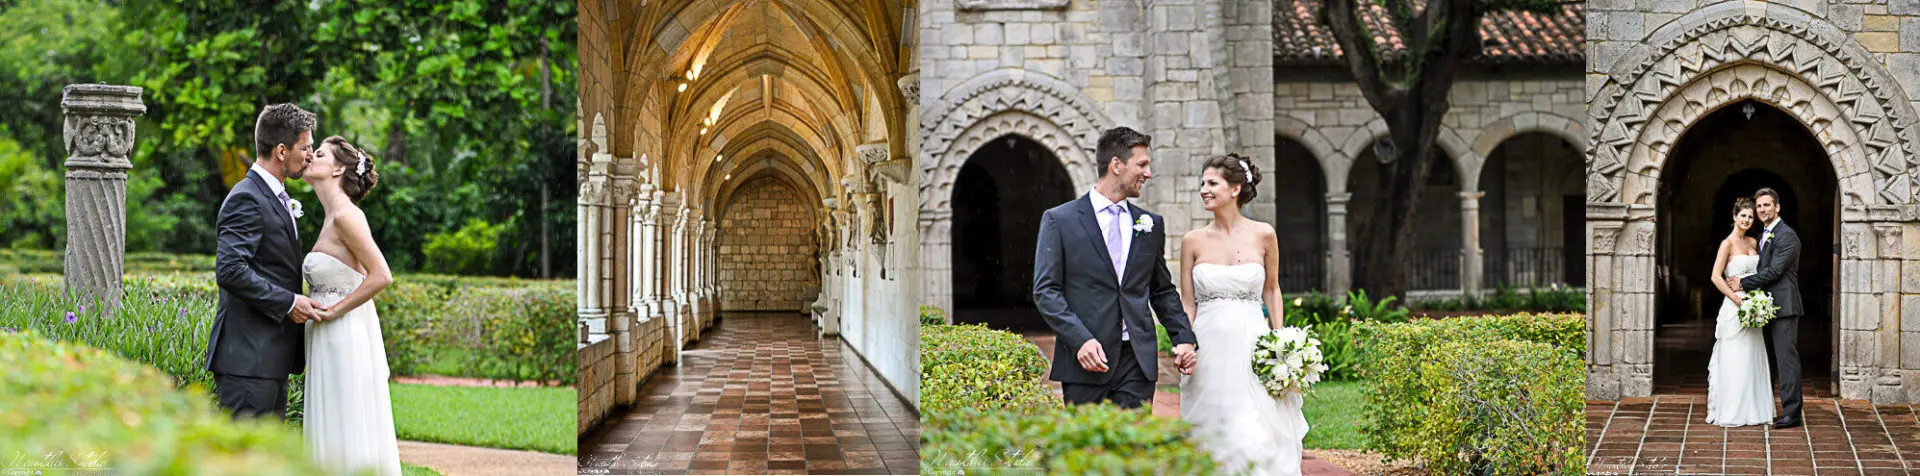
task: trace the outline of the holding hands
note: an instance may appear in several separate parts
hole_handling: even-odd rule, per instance
[[[1173,350],[1175,357],[1175,363],[1182,373],[1188,375],[1192,375],[1194,367],[1197,363],[1197,353],[1194,348],[1194,344],[1188,344],[1184,343],[1175,346]]]
[[[296,295],[295,304],[289,316],[298,324],[303,324],[309,321],[324,321],[332,319],[336,316],[329,312],[326,306],[319,305],[306,296]]]

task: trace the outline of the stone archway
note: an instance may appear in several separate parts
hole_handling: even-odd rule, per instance
[[[985,323],[996,328],[1020,331],[1047,329],[1032,301],[1033,263],[1041,215],[1048,209],[1073,199],[1074,187],[1060,161],[1040,143],[1011,133],[986,143],[972,154],[956,180],[951,234],[954,289],[952,315],[954,323]]]
[[[1715,318],[1723,299],[1712,283],[1712,251],[1732,227],[1732,203],[1736,197],[1748,197],[1764,186],[1780,193],[1783,221],[1797,232],[1803,244],[1798,276],[1806,313],[1800,320],[1797,344],[1803,364],[1803,382],[1809,396],[1833,397],[1835,282],[1839,276],[1832,253],[1838,234],[1837,179],[1817,139],[1790,114],[1752,100],[1727,105],[1695,122],[1676,145],[1661,180],[1654,255],[1656,270],[1654,389],[1656,393],[1704,393]]]
[[[1702,8],[1648,35],[1648,41],[1620,56],[1601,84],[1589,110],[1595,125],[1587,167],[1588,227],[1590,236],[1589,397],[1603,399],[1649,395],[1654,389],[1655,316],[1659,306],[1657,260],[1662,208],[1672,204],[1660,195],[1662,177],[1672,172],[1674,146],[1703,118],[1724,107],[1751,100],[1785,112],[1815,137],[1833,172],[1839,220],[1837,269],[1847,270],[1835,289],[1837,384],[1840,396],[1893,403],[1920,399],[1920,359],[1906,359],[1900,346],[1920,329],[1902,325],[1903,303],[1920,304],[1920,296],[1904,291],[1902,263],[1909,257],[1900,236],[1916,232],[1913,203],[1914,112],[1887,71],[1848,36],[1808,13],[1776,4],[1756,11],[1734,1]]]
[[[1266,172],[1268,179],[1262,184],[1269,187],[1258,200],[1285,205],[1275,207],[1275,216],[1272,222],[1278,235],[1281,258],[1279,278],[1282,291],[1288,294],[1328,290],[1326,255],[1330,245],[1328,209],[1327,205],[1328,184],[1319,160],[1309,146],[1285,136],[1276,137],[1277,144],[1274,171],[1287,171],[1283,173]]]
[[[1091,101],[1072,86],[1058,79],[1019,69],[1004,68],[977,75],[954,88],[921,112],[923,132],[920,191],[921,257],[924,303],[948,310],[954,309],[953,292],[952,232],[956,181],[971,155],[988,142],[1012,134],[1032,141],[1051,153],[1063,167],[1075,193],[1083,192],[1097,179],[1093,156],[1099,135],[1112,124]]]
[[[1486,149],[1476,182],[1469,184],[1470,191],[1482,193],[1478,199],[1478,244],[1484,255],[1484,289],[1546,287],[1554,284],[1573,285],[1584,282],[1584,271],[1577,268],[1586,253],[1584,237],[1584,185],[1567,188],[1564,179],[1570,175],[1576,180],[1583,178],[1580,149],[1563,132],[1548,132],[1554,129],[1532,129],[1505,136]]]

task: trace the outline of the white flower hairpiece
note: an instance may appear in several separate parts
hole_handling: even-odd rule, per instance
[[[1249,175],[1251,174],[1250,166],[1247,161],[1243,159],[1239,162],[1243,165],[1243,171]]]
[[[359,152],[360,159],[356,166],[356,174],[365,175],[368,158],[364,152]]]

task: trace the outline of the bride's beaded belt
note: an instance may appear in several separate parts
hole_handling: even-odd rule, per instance
[[[1196,305],[1210,302],[1221,301],[1240,301],[1249,302],[1255,304],[1260,304],[1260,293],[1254,292],[1235,294],[1203,294],[1196,297]]]

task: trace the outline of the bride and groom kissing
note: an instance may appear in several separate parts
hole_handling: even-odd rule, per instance
[[[1097,143],[1100,179],[1089,194],[1044,212],[1038,234],[1033,289],[1035,304],[1057,337],[1049,378],[1061,382],[1064,400],[1071,405],[1110,402],[1124,408],[1137,408],[1152,402],[1158,368],[1155,315],[1173,343],[1174,362],[1182,373],[1180,416],[1192,423],[1196,442],[1226,469],[1251,467],[1257,474],[1299,474],[1303,439],[1308,429],[1299,393],[1271,397],[1251,368],[1256,339],[1282,325],[1283,308],[1278,283],[1278,245],[1273,226],[1244,217],[1240,210],[1254,198],[1261,173],[1248,159],[1236,155],[1212,156],[1203,165],[1199,199],[1215,218],[1208,226],[1190,231],[1181,239],[1181,271],[1177,285],[1163,258],[1166,247],[1165,220],[1128,200],[1138,198],[1152,175],[1149,136],[1125,127],[1105,131]]]
[[[1709,366],[1707,423],[1730,427],[1771,423],[1774,429],[1786,429],[1802,425],[1801,364],[1796,345],[1798,318],[1804,313],[1797,280],[1801,243],[1794,229],[1782,222],[1779,194],[1770,188],[1761,188],[1752,196],[1735,199],[1733,229],[1720,243],[1713,266],[1714,285],[1725,297],[1716,317],[1714,345]],[[1747,291],[1762,290],[1770,295],[1779,312],[1762,328],[1743,326],[1738,315]],[[1777,368],[1781,403],[1780,415],[1775,419],[1774,392],[1768,376],[1768,356],[1763,330],[1773,339],[1772,358]],[[1757,239],[1753,236],[1757,218],[1761,230]]]
[[[274,104],[263,109],[255,124],[256,159],[245,178],[236,184],[221,204],[217,218],[216,280],[220,295],[206,353],[206,368],[213,373],[219,405],[237,418],[264,417],[285,418],[289,375],[304,371],[303,431],[311,456],[326,470],[342,472],[369,470],[382,475],[401,475],[387,380],[389,374],[373,298],[394,280],[358,203],[378,180],[372,157],[337,135],[313,144],[316,116],[291,104]],[[296,222],[304,214],[302,205],[287,194],[284,181],[295,177],[311,185],[323,208],[323,221],[311,251],[304,254]],[[305,281],[309,294],[299,293]]]

